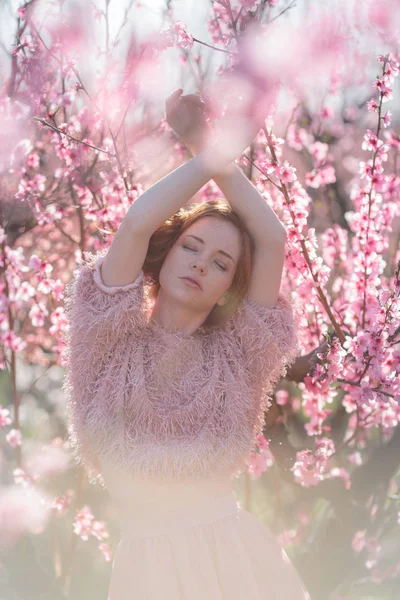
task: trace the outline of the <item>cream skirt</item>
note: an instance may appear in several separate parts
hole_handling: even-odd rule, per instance
[[[121,520],[121,537],[113,561],[108,600],[311,600],[300,577],[277,540],[267,527],[246,510],[240,508],[233,491],[216,497],[203,499],[190,506],[169,511],[163,516]]]

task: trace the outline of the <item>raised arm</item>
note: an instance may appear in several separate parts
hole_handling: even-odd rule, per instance
[[[138,197],[128,210],[126,215],[136,230],[147,233],[151,235],[158,227],[174,214],[214,176],[218,173],[220,169],[212,168],[212,158],[213,148],[210,147],[174,170],[158,181]]]
[[[200,189],[211,179],[226,168],[252,142],[259,130],[256,125],[247,119],[233,119],[229,114],[219,121],[215,136],[208,137],[204,150],[186,163],[182,165],[153,185],[134,202],[127,212],[127,216],[134,224],[137,229],[151,235],[158,227],[174,214]],[[193,113],[180,96],[183,90],[179,89],[166,100],[166,111],[167,121],[177,134],[181,136],[192,130],[195,126]]]
[[[128,210],[113,240],[102,265],[102,279],[104,284],[108,286],[125,285],[131,283],[138,277],[147,253],[150,237],[157,228],[176,212],[215,174],[211,166],[211,148],[191,159],[154,184],[137,198]]]
[[[176,212],[211,179],[223,170],[247,147],[257,133],[252,127],[241,129],[225,124],[229,131],[229,145],[224,136],[209,145],[200,153],[158,181],[136,199],[127,212],[115,236],[102,266],[103,284],[108,285],[124,285],[134,281],[138,276],[145,258],[150,238],[154,231]],[[168,121],[178,134],[190,127],[191,114],[176,92],[167,99],[166,106]]]

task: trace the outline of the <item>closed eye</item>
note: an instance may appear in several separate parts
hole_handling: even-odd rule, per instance
[[[219,261],[215,261],[215,262],[219,267],[221,269],[224,271],[228,270],[225,268],[227,267],[225,267],[219,263],[217,262]],[[186,245],[183,245],[183,248],[193,251],[195,251],[196,250]]]

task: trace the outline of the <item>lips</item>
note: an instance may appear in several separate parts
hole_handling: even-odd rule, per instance
[[[202,289],[199,281],[192,277],[181,277],[181,279],[186,279],[196,284],[197,284],[197,286],[201,289]]]

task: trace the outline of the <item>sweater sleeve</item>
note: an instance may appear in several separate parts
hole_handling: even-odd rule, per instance
[[[98,393],[100,383],[106,371],[115,386],[120,385],[121,370],[132,341],[132,337],[145,322],[143,310],[143,270],[135,281],[123,286],[106,286],[102,279],[101,266],[104,260],[104,250],[94,254],[88,253],[89,257],[73,274],[71,281],[65,286],[64,305],[67,322],[67,326],[64,336],[66,345],[65,360],[66,371],[63,386],[66,399],[68,419],[68,428],[71,453],[77,463],[87,468],[89,479],[92,483],[100,479],[96,476],[100,470],[96,455],[92,450],[92,440],[88,439],[87,426],[98,422],[108,398]]]
[[[289,298],[280,292],[275,306],[265,306],[256,301],[245,298],[234,315],[227,323],[228,331],[231,341],[235,345],[244,364],[246,374],[249,384],[265,395],[273,391],[273,386],[286,374],[287,370],[295,361],[300,352],[298,334],[298,324],[293,305]]]
[[[98,343],[110,341],[110,336],[114,339],[120,337],[143,323],[144,317],[142,308],[143,300],[143,270],[135,281],[122,286],[106,286],[103,281],[101,268],[104,261],[106,250],[101,250],[95,254],[87,253],[89,258],[85,260],[80,268],[74,271],[72,280],[67,284],[64,304],[67,316],[75,341],[80,338],[84,342],[94,337]]]

